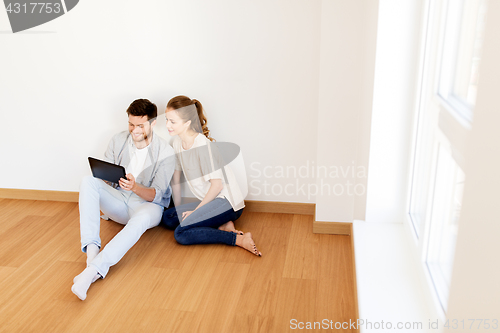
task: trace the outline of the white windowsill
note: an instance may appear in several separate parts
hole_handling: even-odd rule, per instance
[[[429,328],[429,322],[434,323],[439,319],[439,327],[442,327],[442,316],[436,308],[435,303],[431,298],[428,284],[421,270],[420,263],[414,253],[414,241],[403,223],[377,223],[361,221],[354,221],[353,226],[359,318],[372,323],[372,327],[366,326],[360,326],[360,332],[379,332],[383,331],[404,332],[430,332],[437,333],[441,330]],[[415,323],[422,323],[422,327],[396,329],[398,323],[409,325]],[[389,321],[393,326],[391,330],[381,328],[375,329],[378,322],[380,326],[383,320],[385,327]]]

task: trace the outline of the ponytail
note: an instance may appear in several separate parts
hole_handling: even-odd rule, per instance
[[[210,141],[216,141],[210,135],[210,131],[207,126],[207,119],[204,114],[202,103],[195,99],[191,100],[196,107],[200,125],[201,125],[201,133],[205,135]]]

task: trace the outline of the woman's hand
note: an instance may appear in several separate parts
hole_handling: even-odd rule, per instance
[[[183,220],[189,216],[193,211],[186,211],[182,213],[182,220]]]
[[[120,177],[119,183],[120,187],[128,191],[134,191],[137,185],[135,181],[135,179],[133,175],[129,173],[130,174],[126,174],[127,179],[121,178]]]

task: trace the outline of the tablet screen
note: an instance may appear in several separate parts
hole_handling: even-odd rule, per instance
[[[94,177],[114,183],[118,183],[120,178],[125,178],[126,180],[125,174],[126,176],[125,168],[122,166],[114,164],[104,161],[90,157],[88,159]]]

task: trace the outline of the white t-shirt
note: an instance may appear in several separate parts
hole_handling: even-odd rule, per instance
[[[216,198],[226,198],[230,203],[235,212],[245,207],[242,194],[234,175],[229,166],[227,166],[214,143],[213,143],[200,132],[195,139],[192,147],[186,150],[182,146],[182,141],[178,136],[174,139],[172,144],[176,155],[176,170],[183,171],[189,187],[192,192],[199,200],[203,200],[211,186],[210,179],[222,179],[223,188]]]
[[[137,179],[140,173],[144,170],[146,166],[145,165],[146,158],[148,154],[149,148],[149,146],[145,147],[146,148],[139,149],[134,145],[130,150],[130,155],[131,157],[129,165],[125,168],[127,173],[131,173],[134,177],[136,179]]]

